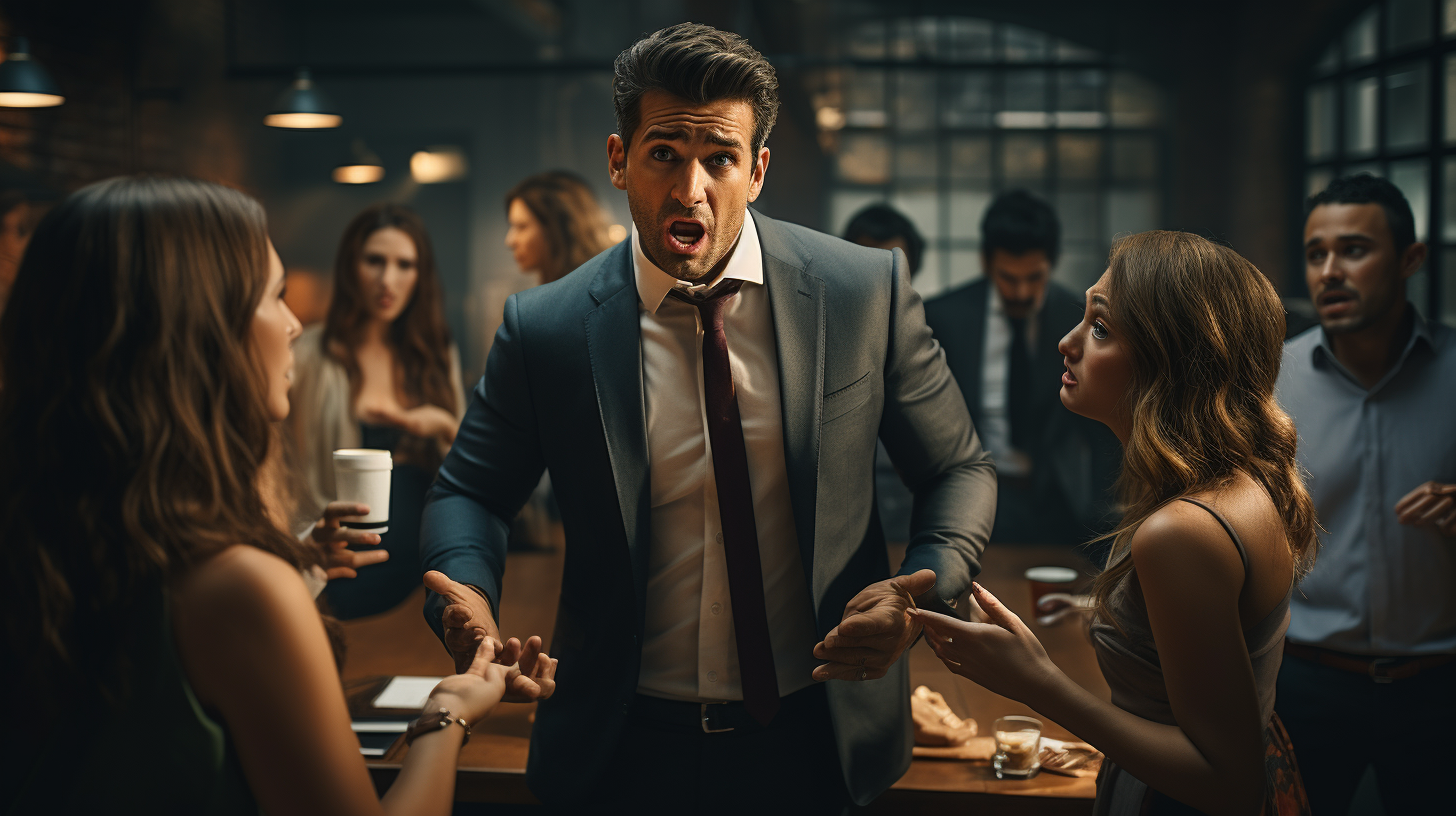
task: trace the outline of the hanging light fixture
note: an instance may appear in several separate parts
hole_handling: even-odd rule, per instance
[[[17,36],[13,41],[10,53],[0,67],[0,107],[32,108],[57,106],[65,101],[49,74],[30,57],[28,38]]]
[[[342,123],[342,117],[334,111],[332,104],[314,85],[308,69],[299,69],[294,82],[276,99],[272,111],[263,119],[266,126],[293,129],[323,129],[339,127]]]
[[[335,182],[343,184],[366,184],[380,181],[385,173],[382,162],[378,156],[366,146],[362,139],[357,138],[353,140],[349,157],[332,171],[332,177]]]

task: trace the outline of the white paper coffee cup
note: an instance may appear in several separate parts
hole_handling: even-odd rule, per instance
[[[344,527],[382,534],[388,531],[390,490],[392,472],[392,454],[389,450],[367,449],[340,449],[333,453],[337,501],[367,504],[371,511],[367,516],[355,517],[340,521]]]

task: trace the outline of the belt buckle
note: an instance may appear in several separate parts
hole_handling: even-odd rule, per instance
[[[1398,662],[1400,658],[1386,657],[1371,659],[1368,673],[1376,683],[1382,683],[1387,684],[1393,682],[1395,678],[1386,672]]]
[[[701,726],[704,733],[718,733],[729,732],[735,730],[733,727],[719,728],[710,727],[709,721],[710,715],[709,710],[709,706],[718,705],[725,705],[725,703],[707,703],[705,702],[700,704],[701,720]]]

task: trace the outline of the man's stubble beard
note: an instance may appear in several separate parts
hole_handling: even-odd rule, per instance
[[[1393,310],[1403,309],[1405,300],[1403,287],[1396,286],[1381,303],[1377,304],[1378,308],[1364,308],[1359,314],[1338,318],[1329,324],[1321,319],[1321,326],[1328,334],[1343,335],[1356,334],[1377,324]],[[1359,306],[1367,306],[1372,302],[1352,288],[1344,289],[1353,293]]]
[[[693,284],[708,282],[716,269],[737,241],[729,241],[727,247],[720,247],[715,239],[714,230],[719,223],[711,210],[704,206],[704,216],[697,216],[695,211],[687,211],[669,204],[652,213],[648,212],[649,206],[640,203],[629,191],[629,211],[637,228],[644,254],[665,273],[676,279]],[[670,217],[697,217],[704,225],[712,256],[699,259],[684,258],[671,251],[665,246],[660,227]],[[641,227],[645,223],[653,225],[650,233]],[[730,232],[736,236],[737,228]],[[740,220],[738,230],[743,226]]]

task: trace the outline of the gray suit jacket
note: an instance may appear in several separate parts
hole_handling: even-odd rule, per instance
[[[602,772],[621,732],[638,683],[650,533],[649,467],[640,354],[639,307],[629,244],[623,241],[559,281],[511,296],[480,383],[426,507],[421,540],[423,566],[481,588],[498,610],[508,525],[548,467],[566,531],[566,559],[556,627],[548,651],[559,660],[556,695],[539,706],[531,746],[527,783],[544,802],[564,805],[599,795]],[[890,577],[887,553],[875,508],[873,474],[877,438],[882,439],[916,498],[915,526],[901,573],[930,567],[938,575],[939,606],[967,592],[991,529],[996,487],[993,466],[980,447],[962,396],[923,317],[922,303],[911,288],[903,254],[865,248],[756,214],[777,343],[787,469],[797,538],[821,637],[840,622],[846,603],[867,585]],[[828,683],[827,693],[846,782],[856,802],[867,802],[898,779],[909,765],[911,744],[907,668],[903,659],[881,681]],[[425,610],[428,622],[440,633],[441,599],[431,594]]]

